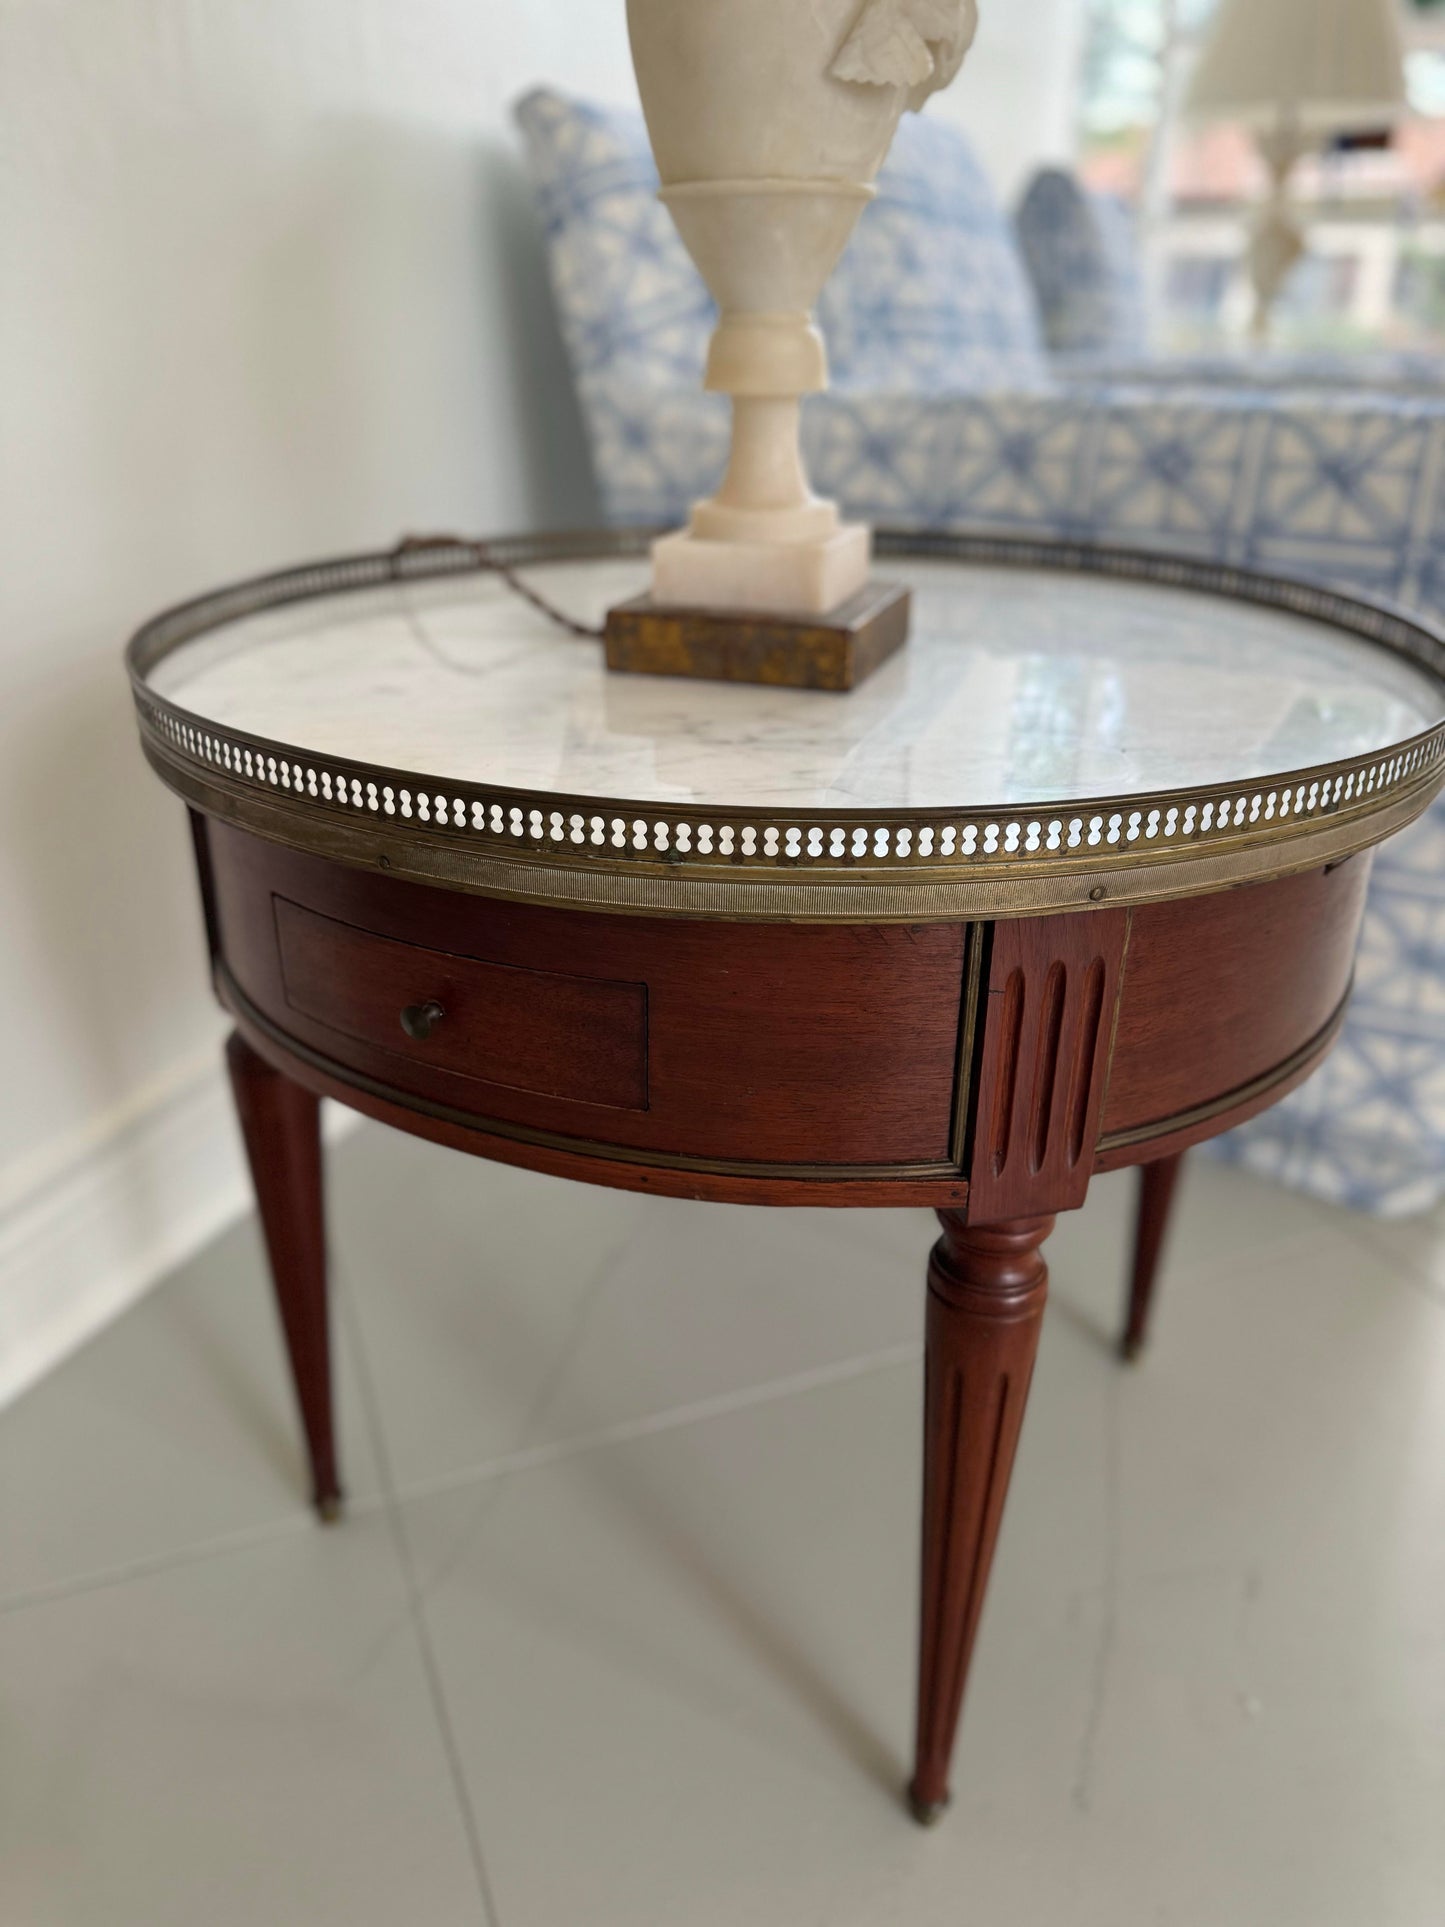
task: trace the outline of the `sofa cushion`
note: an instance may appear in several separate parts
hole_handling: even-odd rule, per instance
[[[1147,351],[1146,302],[1132,215],[1118,198],[1089,191],[1068,171],[1053,167],[1037,173],[1020,204],[1015,223],[1020,250],[1032,282],[1049,347],[1055,354],[1142,357]]]
[[[657,193],[659,183],[641,115],[635,110],[603,107],[538,89],[521,99],[515,111],[546,224],[551,272],[565,343],[585,406],[593,383],[668,390],[696,387],[701,382],[708,341],[716,318],[716,308]]]
[[[906,115],[879,178],[877,198],[864,212],[849,248],[822,296],[818,317],[827,337],[834,386],[841,392],[926,394],[1039,389],[1050,379],[1038,309],[1009,223],[965,135],[939,117]]]

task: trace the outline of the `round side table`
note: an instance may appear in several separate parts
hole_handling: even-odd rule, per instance
[[[944,1228],[928,1267],[922,1616],[913,1812],[931,1820],[945,1807],[952,1745],[1034,1361],[1048,1278],[1041,1250],[1057,1213],[1082,1205],[1093,1172],[1140,1164],[1156,1172],[1142,1245],[1156,1240],[1177,1155],[1278,1100],[1322,1060],[1343,1018],[1373,846],[1422,812],[1445,780],[1445,643],[1400,613],[1230,568],[1060,544],[935,536],[885,538],[882,565],[914,589],[913,643],[852,696],[606,675],[597,648],[518,596],[519,581],[586,626],[643,585],[642,538],[605,535],[476,545],[441,541],[294,570],[188,603],[140,631],[129,658],[145,754],[191,809],[216,990],[235,1023],[228,1053],[322,1512],[340,1504],[331,1419],[318,1099],[328,1095],[386,1123],[479,1155],[605,1185],[739,1203],[934,1206]]]

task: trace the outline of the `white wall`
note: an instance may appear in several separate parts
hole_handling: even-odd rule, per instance
[[[967,129],[1010,206],[1038,164],[1070,160],[1077,147],[1079,73],[1087,18],[1086,0],[981,0],[978,39],[961,76],[952,89],[935,99],[928,111],[943,113]]]
[[[314,554],[387,543],[405,529],[511,529],[587,518],[592,494],[550,310],[538,232],[513,156],[508,101],[537,79],[616,100],[633,94],[619,0],[0,0],[0,841],[0,1397],[24,1381],[235,1209],[243,1193],[215,1068],[220,1025],[206,992],[184,814],[141,764],[118,660],[126,631],[158,606],[226,579]],[[968,122],[1009,189],[1029,158],[1068,146],[1076,0],[989,0],[973,67],[945,109]]]

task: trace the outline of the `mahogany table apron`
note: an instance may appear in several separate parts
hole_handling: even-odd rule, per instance
[[[1271,1104],[1307,1076],[1331,1046],[1348,998],[1373,844],[1424,808],[1441,783],[1441,643],[1403,618],[1314,592],[1171,563],[1170,587],[1300,612],[1409,661],[1412,728],[1397,715],[1324,770],[1247,772],[1241,785],[1017,807],[767,807],[753,820],[710,799],[609,801],[485,786],[448,769],[421,777],[248,728],[235,633],[213,659],[213,689],[167,687],[158,667],[190,641],[263,614],[265,646],[316,633],[291,605],[396,581],[395,555],[275,579],[160,618],[131,647],[146,753],[191,808],[215,986],[235,1025],[228,1057],[306,1433],[318,1507],[334,1517],[341,1495],[332,1424],[318,1099],[331,1096],[387,1124],[485,1157],[605,1185],[734,1203],[932,1206],[943,1224],[928,1266],[921,1626],[913,1811],[929,1821],[947,1805],[950,1757],[1031,1377],[1048,1283],[1042,1248],[1057,1214],[1082,1205],[1093,1172],[1163,1162]],[[1165,564],[1075,549],[899,540],[899,553],[1036,572],[1160,581]],[[404,568],[474,580],[479,556],[460,549]],[[609,724],[632,733],[651,716],[654,751],[670,727],[627,695]],[[588,538],[579,554],[626,552],[626,540]],[[573,552],[513,544],[511,563]]]

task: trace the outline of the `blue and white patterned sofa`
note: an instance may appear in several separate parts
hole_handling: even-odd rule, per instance
[[[906,121],[873,203],[823,303],[836,385],[805,410],[805,440],[815,482],[854,511],[886,524],[1040,532],[1169,549],[1338,582],[1445,618],[1445,399],[1396,392],[1283,394],[1207,383],[1175,388],[1059,375],[1012,231],[961,135],[927,118]],[[639,116],[538,92],[517,110],[545,218],[556,294],[606,514],[620,523],[670,523],[717,483],[726,453],[726,404],[699,389],[713,306],[655,196],[656,176]],[[1445,806],[1382,852],[1377,864],[1354,1004],[1339,1046],[1318,1075],[1288,1102],[1225,1142],[1225,1155],[1315,1194],[1390,1215],[1425,1209],[1445,1194]]]

